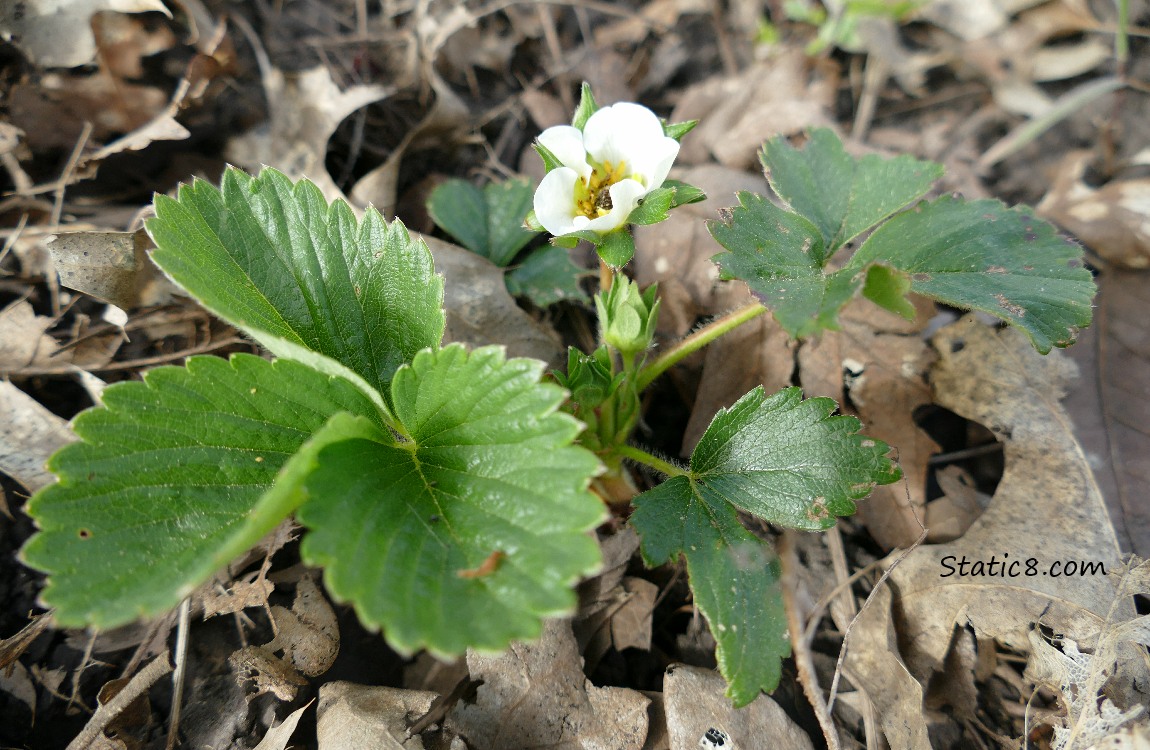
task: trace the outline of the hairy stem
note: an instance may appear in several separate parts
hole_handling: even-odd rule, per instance
[[[766,308],[757,301],[716,319],[671,347],[640,371],[637,380],[637,387],[640,391],[645,388],[661,374],[679,361],[737,327],[765,312]]]
[[[630,445],[621,445],[616,448],[616,452],[626,458],[648,466],[668,476],[689,476],[689,472],[666,461]]]

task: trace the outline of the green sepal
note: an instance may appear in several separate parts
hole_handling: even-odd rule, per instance
[[[626,265],[635,254],[635,246],[633,238],[630,232],[626,227],[605,235],[601,235],[596,249],[599,256],[605,263],[613,268],[620,268]]]
[[[650,225],[658,223],[669,218],[668,211],[672,208],[676,192],[674,188],[665,186],[654,190],[646,194],[639,205],[631,212],[626,223],[640,225]]]
[[[545,227],[539,222],[535,211],[532,208],[526,215],[523,222],[523,227],[528,230],[536,233],[545,231]]]
[[[572,121],[572,125],[581,131],[585,128],[586,123],[594,113],[600,109],[593,95],[591,87],[588,82],[583,82],[580,91],[580,101],[575,111]]]
[[[683,122],[671,124],[661,121],[665,136],[672,138],[677,141],[681,141],[682,138],[699,124],[699,120],[692,120]]]
[[[706,194],[702,189],[684,182],[677,180],[668,179],[663,182],[663,186],[675,189],[675,195],[671,207],[674,208],[683,205],[691,204],[703,201],[707,198]]]
[[[546,173],[548,173],[554,169],[564,166],[560,159],[556,156],[545,146],[540,141],[536,141],[532,144],[532,148],[536,151],[543,161]]]

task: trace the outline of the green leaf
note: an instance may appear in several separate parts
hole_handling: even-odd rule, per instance
[[[290,361],[272,362],[239,353],[228,360],[212,357],[190,357],[185,368],[165,367],[148,372],[143,382],[116,383],[104,392],[104,406],[88,410],[75,419],[74,429],[82,441],[59,450],[48,462],[60,481],[41,490],[29,502],[27,510],[41,528],[21,553],[27,564],[50,574],[41,599],[54,608],[60,625],[110,627],[170,609],[213,573],[249,548],[303,501],[297,484],[320,445],[339,436],[337,429],[323,427],[331,415],[346,411],[378,425],[381,418],[373,402],[354,385]]]
[[[591,87],[589,83],[583,82],[581,86],[580,95],[580,101],[574,114],[572,124],[574,127],[582,131],[586,123],[595,112],[600,108],[593,95]]]
[[[913,320],[915,316],[915,307],[905,296],[911,289],[910,277],[905,273],[887,266],[876,263],[868,267],[862,294],[880,306],[909,320]]]
[[[1065,347],[1074,342],[1079,329],[1090,324],[1093,298],[1096,290],[1090,271],[1084,266],[1081,246],[1058,234],[1055,228],[1023,208],[1010,209],[996,200],[967,201],[945,196],[897,216],[875,231],[852,258],[849,266],[857,272],[872,263],[888,264],[909,276],[909,290],[954,306],[986,312],[1022,329],[1039,352],[1047,353],[1052,346]]]
[[[841,246],[924,195],[943,174],[943,166],[904,155],[889,159],[871,154],[858,159],[847,154],[837,136],[829,129],[822,128],[811,131],[809,143],[801,150],[794,149],[781,135],[765,143],[760,156],[772,189],[797,212],[808,218],[819,229],[829,258]]]
[[[347,204],[339,200],[329,207],[316,186],[304,180],[294,184],[280,172],[266,168],[255,178],[234,169],[226,170],[220,190],[199,179],[180,188],[177,200],[158,195],[155,201],[157,216],[146,225],[157,245],[152,259],[205,307],[276,351],[263,334],[306,346],[344,364],[383,393],[397,368],[421,349],[438,346],[446,323],[442,309],[443,281],[435,273],[430,252],[421,241],[413,241],[399,221],[388,224],[370,207],[359,225]]]
[[[545,246],[534,250],[515,268],[509,270],[505,277],[506,286],[511,294],[526,296],[542,308],[565,299],[587,301],[587,295],[579,286],[580,278],[587,275],[587,271],[572,262],[566,249],[552,246]]]
[[[636,498],[631,521],[642,537],[642,552],[647,565],[656,566],[684,554],[695,604],[705,616],[716,641],[716,656],[720,670],[728,682],[727,694],[738,708],[748,704],[763,691],[771,692],[778,686],[782,661],[791,651],[782,596],[778,561],[769,545],[748,532],[740,523],[732,505],[687,477],[675,477]]]
[[[437,186],[428,200],[428,209],[434,222],[466,248],[490,260],[499,267],[507,267],[519,251],[538,234],[523,227],[524,219],[532,209],[533,191],[527,180],[510,180],[498,183],[489,183],[482,189],[464,180],[454,179]]]
[[[725,222],[708,222],[709,232],[728,252],[715,256],[725,275],[746,281],[750,288],[791,336],[796,338],[813,334],[821,330],[837,328],[837,312],[852,298],[862,281],[858,271],[840,271],[827,275],[823,270],[827,250],[819,230],[806,218],[780,208],[764,198],[751,193],[742,192],[738,194],[740,206],[725,212]]]
[[[673,204],[676,193],[675,189],[665,186],[654,190],[647,194],[629,216],[626,222],[639,225],[649,225],[661,222],[669,218],[668,213]]]
[[[540,632],[542,618],[571,611],[576,601],[570,585],[599,566],[598,546],[587,532],[605,518],[604,506],[586,487],[600,466],[593,453],[572,445],[581,428],[578,422],[557,410],[566,395],[559,387],[539,382],[543,364],[530,359],[505,360],[500,347],[486,347],[470,353],[456,344],[437,351],[422,352],[392,381],[393,399],[406,439],[395,445],[384,439],[359,438],[328,446],[319,455],[319,467],[306,481],[311,500],[300,509],[299,518],[312,529],[302,544],[305,560],[325,566],[327,588],[338,598],[353,603],[363,624],[382,627],[390,644],[406,654],[423,647],[441,655],[460,654],[465,648],[502,649],[512,640],[532,638]]]
[[[596,249],[599,256],[605,263],[614,268],[620,268],[626,265],[635,254],[635,246],[633,238],[629,230],[625,228],[601,236]]]
[[[846,416],[832,416],[837,405],[829,398],[802,399],[798,388],[787,388],[768,398],[760,387],[747,394],[729,409],[719,411],[692,454],[688,476],[674,478],[637,498],[631,521],[641,535],[644,558],[653,566],[681,555],[686,556],[692,589],[717,641],[719,666],[729,684],[728,694],[739,706],[750,702],[762,690],[773,690],[779,678],[779,660],[790,651],[786,625],[777,587],[778,569],[769,550],[739,524],[736,512],[741,510],[773,524],[814,531],[832,526],[836,516],[854,513],[855,501],[868,495],[875,484],[895,482],[901,473],[885,456],[889,446],[858,434],[859,420]]]

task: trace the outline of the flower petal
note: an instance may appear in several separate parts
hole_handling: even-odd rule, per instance
[[[644,178],[648,192],[662,186],[679,152],[680,144],[672,138],[664,137],[645,144],[642,149],[635,151],[636,155],[630,163],[632,174],[640,175]]]
[[[624,225],[632,212],[636,207],[640,198],[648,192],[641,183],[631,179],[624,179],[608,188],[612,203],[612,209],[605,215],[592,220],[585,226],[580,227],[604,234],[612,231]]]
[[[575,170],[567,167],[559,167],[546,174],[543,178],[534,195],[534,210],[539,223],[550,233],[556,237],[576,230],[575,222],[577,211],[575,195],[575,186],[580,177]]]
[[[583,143],[588,154],[598,161],[616,163],[623,161],[629,163],[652,141],[664,137],[661,125],[656,115],[645,107],[631,103],[618,103],[598,110],[586,123],[583,133]]]
[[[574,170],[585,182],[590,178],[593,168],[588,162],[584,142],[583,134],[576,128],[572,126],[555,126],[542,131],[537,140],[561,161],[563,165]]]

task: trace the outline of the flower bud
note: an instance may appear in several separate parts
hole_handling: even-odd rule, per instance
[[[609,290],[596,295],[595,300],[601,329],[604,340],[626,357],[633,357],[649,348],[653,340],[657,319],[659,304],[657,297],[657,285],[652,285],[641,293],[637,283],[618,276]]]
[[[617,388],[622,376],[612,377],[610,355],[606,347],[601,347],[589,356],[574,347],[570,347],[566,374],[555,373],[557,381],[571,392],[573,401],[581,407],[593,409],[603,403]]]

